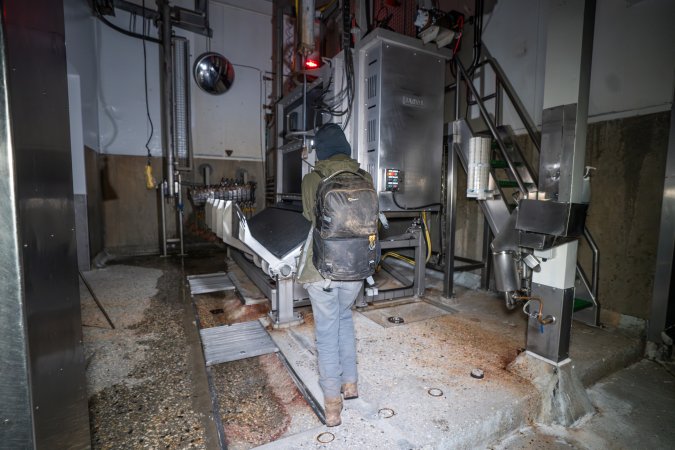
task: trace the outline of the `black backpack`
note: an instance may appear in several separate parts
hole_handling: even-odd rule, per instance
[[[344,170],[336,172],[327,177],[317,172],[323,178],[316,191],[315,215],[316,225],[313,234],[313,263],[321,275],[326,279],[348,281],[362,280],[372,275],[379,261],[379,252],[380,248],[377,235],[377,225],[379,209],[378,197],[371,181],[365,176],[366,172],[360,169],[356,172]]]

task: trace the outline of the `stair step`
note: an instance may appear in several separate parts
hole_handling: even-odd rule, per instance
[[[517,188],[519,187],[517,182],[516,181],[508,180],[497,180],[497,183],[500,187],[505,188]],[[534,185],[531,183],[524,183],[525,187],[530,187]]]
[[[497,169],[507,169],[509,168],[508,163],[504,160],[494,159],[496,160],[491,160],[491,167]],[[522,166],[521,162],[516,161],[514,164],[517,167]]]
[[[585,299],[578,298],[574,298],[574,305],[573,310],[574,312],[588,308],[592,307],[593,305],[594,304],[590,301]]]

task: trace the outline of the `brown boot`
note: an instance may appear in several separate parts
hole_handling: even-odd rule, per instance
[[[343,404],[341,396],[334,398],[325,398],[325,420],[326,426],[331,427],[337,426],[341,424],[341,412]]]
[[[344,383],[341,388],[341,392],[343,393],[344,399],[351,399],[358,398],[358,392],[357,383]]]

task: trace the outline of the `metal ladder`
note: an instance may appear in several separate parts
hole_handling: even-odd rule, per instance
[[[496,193],[494,199],[477,201],[493,234],[498,234],[511,219],[511,213],[517,205],[517,199],[537,190],[537,175],[525,157],[510,128],[501,124],[501,113],[502,101],[505,94],[521,121],[536,152],[540,153],[540,136],[501,68],[488,52],[484,50],[486,57],[475,66],[474,71],[492,69],[495,79],[495,89],[493,93],[482,97],[474,85],[472,77],[457,58],[453,61],[456,72],[456,83],[448,87],[446,91],[455,89],[455,134],[461,136],[461,143],[453,142],[451,147],[466,172],[468,162],[468,140],[475,135],[468,122],[460,117],[461,95],[460,88],[464,79],[467,90],[467,106],[476,105],[494,143],[490,174],[490,187]],[[592,270],[590,280],[581,264],[577,260],[574,318],[593,326],[599,326],[598,280],[599,260],[599,250],[589,230],[585,226],[583,236],[592,254]],[[492,117],[484,103],[494,99],[494,112]]]

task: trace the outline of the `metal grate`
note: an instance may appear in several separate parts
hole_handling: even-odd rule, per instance
[[[367,128],[367,142],[370,143],[375,141],[376,139],[376,119],[372,119],[368,121]]]
[[[206,362],[206,366],[258,356],[278,351],[278,349],[260,322],[253,321],[203,329],[200,332]]]
[[[377,93],[377,74],[373,74],[367,78],[367,99],[370,99],[376,97]],[[375,63],[377,61],[373,61],[371,64]]]
[[[227,273],[223,272],[217,272],[217,273],[198,275],[193,275],[187,277],[191,295],[231,290],[235,290],[235,287]]]

